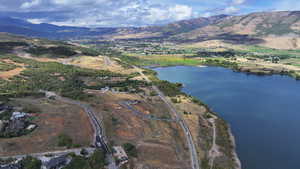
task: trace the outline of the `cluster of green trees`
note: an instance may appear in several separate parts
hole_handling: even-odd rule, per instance
[[[26,135],[32,132],[33,131],[27,130],[24,128],[25,129],[21,129],[13,131],[4,131],[0,132],[0,138],[8,138],[19,137],[25,135]],[[24,120],[25,126],[29,126],[31,124],[27,119],[25,122]]]
[[[0,56],[0,58],[8,58],[16,62],[23,63],[27,65],[26,69],[21,74],[10,79],[10,81],[4,81],[0,86],[0,95],[7,97],[14,97],[25,96],[34,94],[38,94],[40,89],[50,91],[54,91],[64,96],[79,100],[89,97],[83,92],[87,87],[81,79],[83,77],[89,77],[93,78],[100,77],[118,77],[122,75],[116,73],[108,72],[110,71],[84,69],[78,67],[51,62],[43,63],[31,60],[21,58],[13,56]]]
[[[136,149],[135,145],[134,145],[130,143],[127,143],[123,144],[123,147],[128,156],[135,157],[139,156],[138,155],[137,149]]]
[[[32,54],[36,56],[47,55],[48,57],[59,58],[67,58],[76,54],[78,53],[74,51],[74,50],[69,47],[64,46],[50,47],[49,48],[40,46],[34,46],[36,47],[32,47],[26,50],[27,52]]]
[[[89,157],[85,157],[81,156],[71,155],[73,156],[71,162],[66,166],[62,169],[99,169],[104,168],[104,167],[106,164],[105,157],[105,153],[102,151],[98,149]]]
[[[3,112],[0,114],[0,120],[9,120],[12,114],[12,112],[7,110]]]
[[[83,55],[92,56],[97,56],[101,55],[101,51],[100,53],[97,49],[91,48],[82,48],[84,47],[80,48],[79,49]]]
[[[113,82],[100,82],[96,85],[92,86],[88,86],[86,87],[90,89],[94,89],[98,90],[105,87],[116,88],[121,92],[132,92],[134,91],[136,93],[141,91],[140,88],[142,86],[148,86],[149,84],[143,81],[135,80],[131,80],[127,78],[125,81]]]
[[[29,156],[25,158],[20,161],[21,167],[21,169],[41,169],[42,163],[39,159]]]
[[[4,54],[10,52],[12,49],[13,51],[13,48],[20,46],[27,46],[29,45],[25,42],[19,42],[9,41],[7,42],[0,42],[0,54]]]
[[[202,62],[202,64],[210,66],[218,66],[228,68],[234,69],[234,70],[238,69],[239,66],[238,65],[236,62],[233,62],[221,59],[206,59],[206,60]]]
[[[62,169],[99,169],[104,168],[104,167],[106,164],[105,157],[105,153],[102,151],[98,149],[94,151],[94,152],[90,157],[78,156],[74,154],[70,154],[70,155],[72,158],[71,162]],[[41,169],[42,165],[42,161],[36,158],[30,156],[26,156],[28,157],[22,159],[19,163],[20,165],[20,169]]]
[[[68,135],[64,134],[60,134],[58,137],[58,143],[57,145],[61,147],[65,147],[70,148],[73,146],[73,142],[72,138]]]
[[[227,58],[243,55],[243,53],[236,51],[230,50],[228,51],[220,51],[216,52],[212,51],[202,51],[196,52],[198,53],[194,56],[192,57],[205,57],[203,58],[210,57],[223,57]]]
[[[182,84],[178,83],[173,83],[163,80],[160,80],[153,82],[154,84],[155,85],[166,95],[170,97],[173,97],[184,93],[181,92],[182,86],[183,88]]]

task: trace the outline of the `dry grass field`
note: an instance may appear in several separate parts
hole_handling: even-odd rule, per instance
[[[177,123],[151,120],[144,120],[134,114],[129,110],[123,107],[119,103],[119,101],[128,100],[139,100],[143,101],[134,107],[145,114],[150,114],[158,116],[168,112],[168,110],[163,103],[155,98],[151,101],[144,96],[132,94],[114,94],[109,92],[104,94],[95,93],[99,99],[94,105],[99,112],[102,112],[106,128],[106,134],[113,145],[121,145],[128,142],[132,143],[137,146],[138,158],[131,159],[130,168],[134,169],[143,168],[156,169],[160,168],[167,169],[188,169],[190,164],[188,151],[183,131]],[[148,103],[145,103],[147,99]]]
[[[113,72],[125,74],[129,74],[135,72],[133,69],[124,68],[123,66],[119,64],[114,60],[112,60],[110,65],[105,65],[104,60],[104,56],[99,56],[95,57],[89,56],[80,56],[73,58],[69,59],[65,59],[63,62],[67,64],[72,64],[70,65],[78,66],[84,68],[100,70],[107,70]]]
[[[83,110],[76,106],[63,103],[56,101],[43,98],[36,98],[29,97],[25,98],[12,100],[11,104],[18,106],[30,107],[34,107],[40,110],[36,115],[32,121],[39,126],[31,133],[27,135],[19,137],[13,138],[4,139],[0,139],[0,155],[6,156],[9,155],[27,154],[34,153],[65,149],[57,146],[59,134],[65,134],[71,137],[74,143],[83,146],[89,146],[91,143],[93,134],[93,130],[90,124],[87,116]]]

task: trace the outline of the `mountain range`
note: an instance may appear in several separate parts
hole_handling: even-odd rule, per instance
[[[5,17],[0,18],[0,32],[5,32],[27,36],[42,37],[52,39],[82,39],[86,38],[105,39],[158,39],[180,43],[192,43],[213,40],[220,40],[227,43],[240,44],[256,44],[274,48],[291,49],[296,49],[300,48],[300,11],[281,11],[277,12],[260,12],[237,16],[221,15],[209,17],[203,17],[187,20],[180,21],[160,26],[139,27],[107,28],[88,28],[80,27],[58,26],[44,23],[40,24],[33,24],[23,20],[15,18]]]

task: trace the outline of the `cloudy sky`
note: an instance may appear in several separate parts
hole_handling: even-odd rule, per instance
[[[0,0],[0,16],[8,16],[22,18],[34,23],[39,23],[44,22],[59,25],[78,26],[97,27],[108,26],[106,27],[125,26],[135,26],[158,25],[180,20],[204,16],[204,17],[221,14],[227,14],[236,15],[259,11],[292,10],[300,10],[300,0]]]

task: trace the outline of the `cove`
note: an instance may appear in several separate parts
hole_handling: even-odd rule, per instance
[[[235,72],[229,69],[217,67],[201,67],[179,66],[172,67],[154,68],[161,80],[167,80],[171,82],[178,82],[184,84],[183,91],[198,98],[208,105],[213,111],[217,113],[230,124],[231,128],[236,140],[237,148],[237,152],[242,164],[243,169],[300,169],[300,82],[286,76],[275,75],[269,76],[248,75],[244,73]]]

